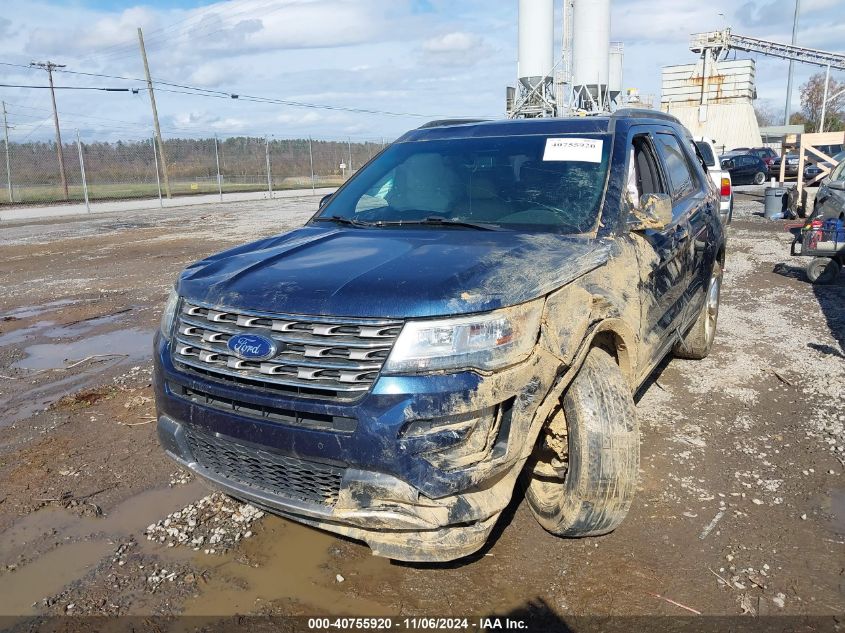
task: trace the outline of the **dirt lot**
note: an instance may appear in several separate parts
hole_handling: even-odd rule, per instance
[[[0,488],[0,615],[116,614],[139,615],[178,613],[218,616],[244,614],[475,615],[543,611],[565,620],[577,615],[837,615],[845,611],[845,274],[831,287],[813,287],[804,280],[802,259],[790,258],[782,223],[762,219],[759,190],[740,194],[732,227],[716,347],[707,360],[666,362],[637,402],[643,431],[641,491],[625,523],[609,537],[560,540],[542,531],[518,495],[500,522],[489,547],[467,560],[447,565],[408,565],[372,557],[365,546],[257,512],[211,492],[167,460],[156,443],[150,385],[151,341],[168,288],[183,265],[218,249],[300,225],[317,206],[314,197],[0,226]]]

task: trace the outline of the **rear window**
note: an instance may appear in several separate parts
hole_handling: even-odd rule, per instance
[[[694,178],[690,166],[678,141],[673,135],[666,133],[657,133],[656,138],[662,146],[664,162],[668,172],[674,199],[679,200],[690,194],[694,191]]]
[[[716,165],[716,160],[711,148],[709,144],[704,142],[694,142],[699,151],[707,166],[711,167]]]

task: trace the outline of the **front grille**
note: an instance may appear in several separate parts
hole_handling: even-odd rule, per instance
[[[298,396],[338,400],[355,400],[368,391],[377,377],[401,329],[402,322],[370,319],[349,319],[263,314],[214,308],[183,302],[177,319],[173,354],[174,362],[189,370],[226,382],[253,385]],[[262,361],[242,360],[226,346],[230,338],[240,334],[260,334],[273,339],[279,345],[275,357]]]
[[[276,407],[261,405],[219,396],[168,381],[168,387],[172,393],[193,403],[236,414],[242,416],[279,423],[285,425],[317,430],[350,433],[356,429],[358,419],[325,414],[307,413]]]
[[[286,498],[330,506],[336,503],[345,469],[339,467],[272,453],[259,448],[242,445],[231,439],[207,433],[185,425],[186,438],[195,460],[204,468],[227,479]]]

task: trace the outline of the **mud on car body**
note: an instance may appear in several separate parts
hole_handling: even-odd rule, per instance
[[[225,251],[189,266],[180,276],[168,302],[156,340],[155,384],[160,442],[171,457],[235,496],[301,522],[365,541],[376,554],[409,561],[445,561],[465,556],[481,548],[521,478],[531,510],[550,533],[573,536],[606,534],[622,521],[631,503],[638,477],[639,435],[632,395],[667,353],[698,359],[708,354],[715,331],[725,239],[718,215],[719,199],[688,133],[674,118],[653,112],[623,110],[606,117],[432,124],[406,134],[370,162],[326,201],[304,228]]]

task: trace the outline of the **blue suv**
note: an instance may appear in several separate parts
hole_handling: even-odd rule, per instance
[[[155,385],[160,442],[169,456],[231,495],[303,523],[365,541],[376,554],[407,561],[447,561],[481,549],[520,479],[529,508],[548,531],[563,536],[599,535],[612,531],[627,514],[638,482],[639,434],[633,395],[667,354],[703,359],[714,342],[726,238],[718,214],[720,201],[689,133],[673,117],[647,110],[621,110],[612,115],[576,118],[430,123],[399,138],[320,204],[319,210],[303,228],[228,250],[191,265],[181,273],[166,306],[155,342]]]

